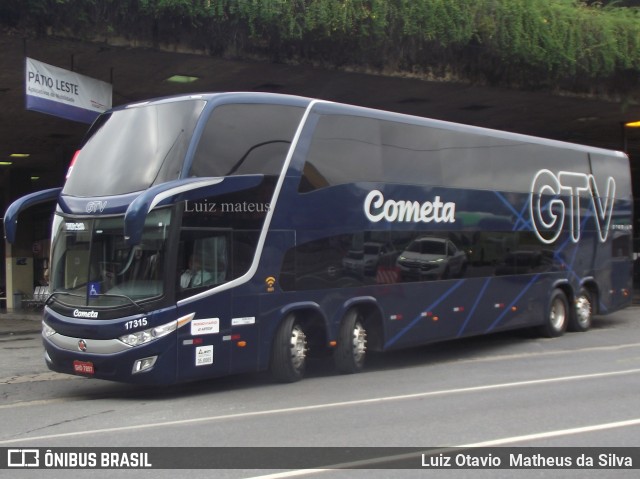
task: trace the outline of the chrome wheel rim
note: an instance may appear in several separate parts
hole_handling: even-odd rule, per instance
[[[359,321],[355,325],[352,334],[352,347],[353,355],[355,362],[359,364],[364,360],[366,352],[366,331]]]
[[[555,331],[561,331],[566,320],[566,310],[563,302],[560,298],[556,298],[553,302],[550,313],[550,323],[552,327]]]
[[[592,312],[592,308],[588,296],[582,295],[577,298],[576,303],[576,318],[578,323],[583,327],[589,325],[591,318]]]
[[[297,325],[292,328],[290,348],[291,346],[291,356],[292,366],[297,370],[301,369],[304,365],[306,357],[307,347],[306,336],[303,330]]]

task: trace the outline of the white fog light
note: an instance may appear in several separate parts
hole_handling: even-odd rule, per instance
[[[153,356],[145,358],[136,360],[133,365],[132,374],[140,373],[145,372],[151,369],[155,364],[158,356]]]

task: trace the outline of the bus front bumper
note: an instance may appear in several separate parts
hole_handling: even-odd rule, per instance
[[[116,339],[101,340],[77,338],[56,334],[48,336],[43,333],[43,342],[45,350],[45,360],[49,369],[57,372],[79,376],[122,382],[145,384],[170,384],[176,382],[176,334],[174,333],[151,343],[135,347],[129,346]]]

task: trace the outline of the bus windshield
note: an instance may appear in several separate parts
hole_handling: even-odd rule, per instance
[[[127,306],[164,295],[162,278],[171,218],[171,209],[163,208],[151,212],[148,216],[140,244],[132,247],[126,245],[123,234],[123,217],[115,217],[92,219],[70,219],[59,215],[55,216],[52,244],[51,292],[55,300],[73,307]]]

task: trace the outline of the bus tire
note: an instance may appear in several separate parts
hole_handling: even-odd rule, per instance
[[[569,304],[565,293],[559,289],[553,289],[546,312],[545,322],[540,328],[541,334],[546,337],[557,337],[563,335],[567,328],[570,316]]]
[[[568,330],[576,332],[584,332],[591,328],[593,313],[593,296],[587,288],[581,288],[579,293],[576,297],[573,314],[572,313],[568,326]]]
[[[271,354],[270,371],[272,375],[277,381],[287,383],[296,382],[303,378],[308,351],[306,334],[294,315],[290,314],[284,320],[279,327],[274,340]]]
[[[334,361],[336,369],[343,374],[351,374],[356,373],[362,370],[365,362],[367,346],[367,334],[362,317],[356,309],[351,309],[344,317],[340,326],[337,346],[334,352]]]

